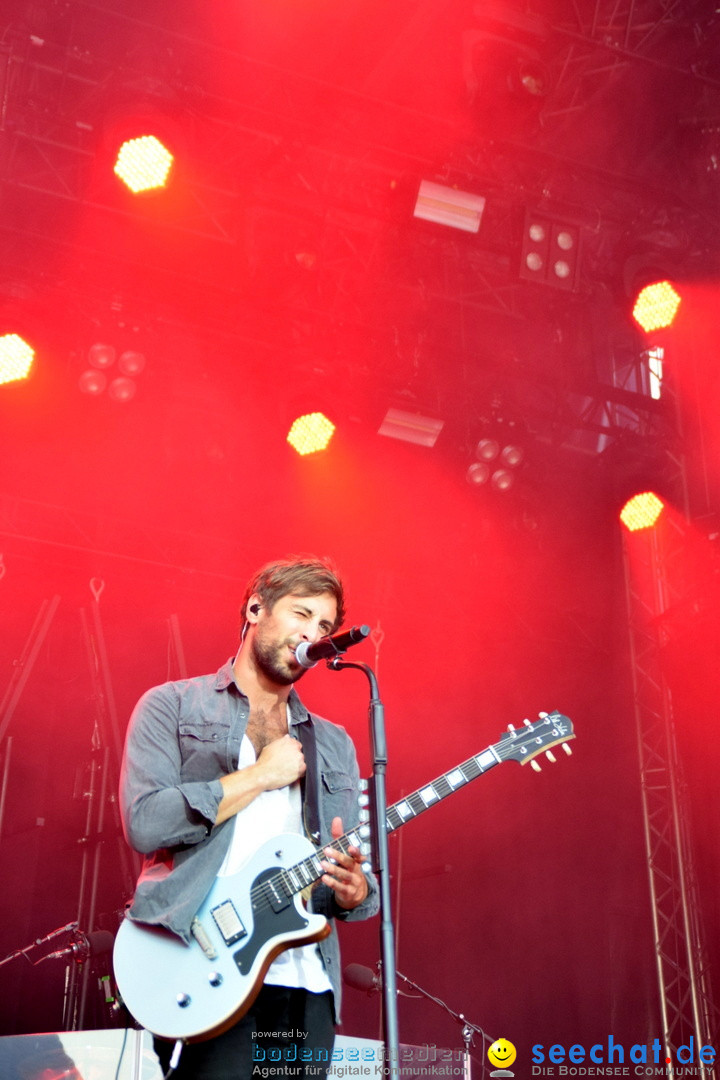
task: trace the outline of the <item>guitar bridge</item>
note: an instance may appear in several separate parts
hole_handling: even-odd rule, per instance
[[[190,930],[193,936],[207,958],[213,960],[217,958],[217,953],[208,935],[199,919],[195,917],[192,922]]]
[[[231,945],[247,936],[247,932],[231,900],[228,899],[211,910],[211,914],[227,946]]]

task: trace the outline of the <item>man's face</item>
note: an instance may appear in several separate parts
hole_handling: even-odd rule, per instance
[[[337,609],[335,597],[330,593],[323,593],[316,596],[306,597],[289,594],[278,599],[270,612],[260,607],[256,629],[252,642],[252,656],[259,671],[272,682],[278,685],[288,685],[298,680],[306,670],[295,658],[294,649],[303,641],[312,643],[331,633],[335,624]]]

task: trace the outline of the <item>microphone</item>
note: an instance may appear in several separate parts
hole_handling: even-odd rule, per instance
[[[330,659],[344,652],[352,645],[363,641],[370,633],[370,627],[366,625],[352,627],[350,630],[331,636],[325,637],[314,643],[303,642],[295,648],[295,656],[298,662],[305,668],[310,668],[316,665],[319,660],[326,658]]]
[[[51,959],[61,959],[67,957],[71,957],[79,963],[86,961],[91,956],[101,955],[113,950],[114,938],[112,933],[102,930],[89,933],[78,932],[75,940],[62,949],[49,953],[42,957],[40,962]]]
[[[374,972],[369,968],[359,964],[354,963],[349,965],[344,969],[343,976],[344,981],[347,985],[356,989],[365,991],[370,994],[381,989],[382,982],[380,976]]]

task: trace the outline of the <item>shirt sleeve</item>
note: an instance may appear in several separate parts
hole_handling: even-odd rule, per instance
[[[126,840],[136,850],[145,854],[164,848],[196,844],[206,838],[214,825],[223,790],[219,780],[183,780],[181,776],[182,764],[179,735],[179,704],[176,693],[170,685],[153,688],[141,698],[132,715],[126,740],[120,783],[120,805]]]
[[[323,823],[323,846],[331,844],[330,827],[333,816],[341,816],[345,830],[352,829],[360,820],[359,795],[360,791],[359,770],[354,745],[344,729],[334,726],[324,731],[332,737],[332,763],[339,774],[349,778],[349,787],[339,787],[332,797],[324,790],[320,793]],[[342,908],[336,901],[334,890],[320,882],[313,891],[312,906],[314,911],[342,921],[359,921],[373,916],[379,911],[379,891],[377,879],[369,870],[365,875],[368,885],[368,895],[359,905],[351,909]]]

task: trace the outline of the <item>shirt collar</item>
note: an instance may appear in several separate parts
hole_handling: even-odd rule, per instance
[[[302,723],[311,722],[310,714],[303,704],[299,696],[293,687],[290,692],[288,700],[289,723],[293,726]],[[231,657],[216,673],[214,687],[215,691],[224,691],[233,685],[244,699],[246,697],[237,685],[235,681],[233,667],[235,658]]]

